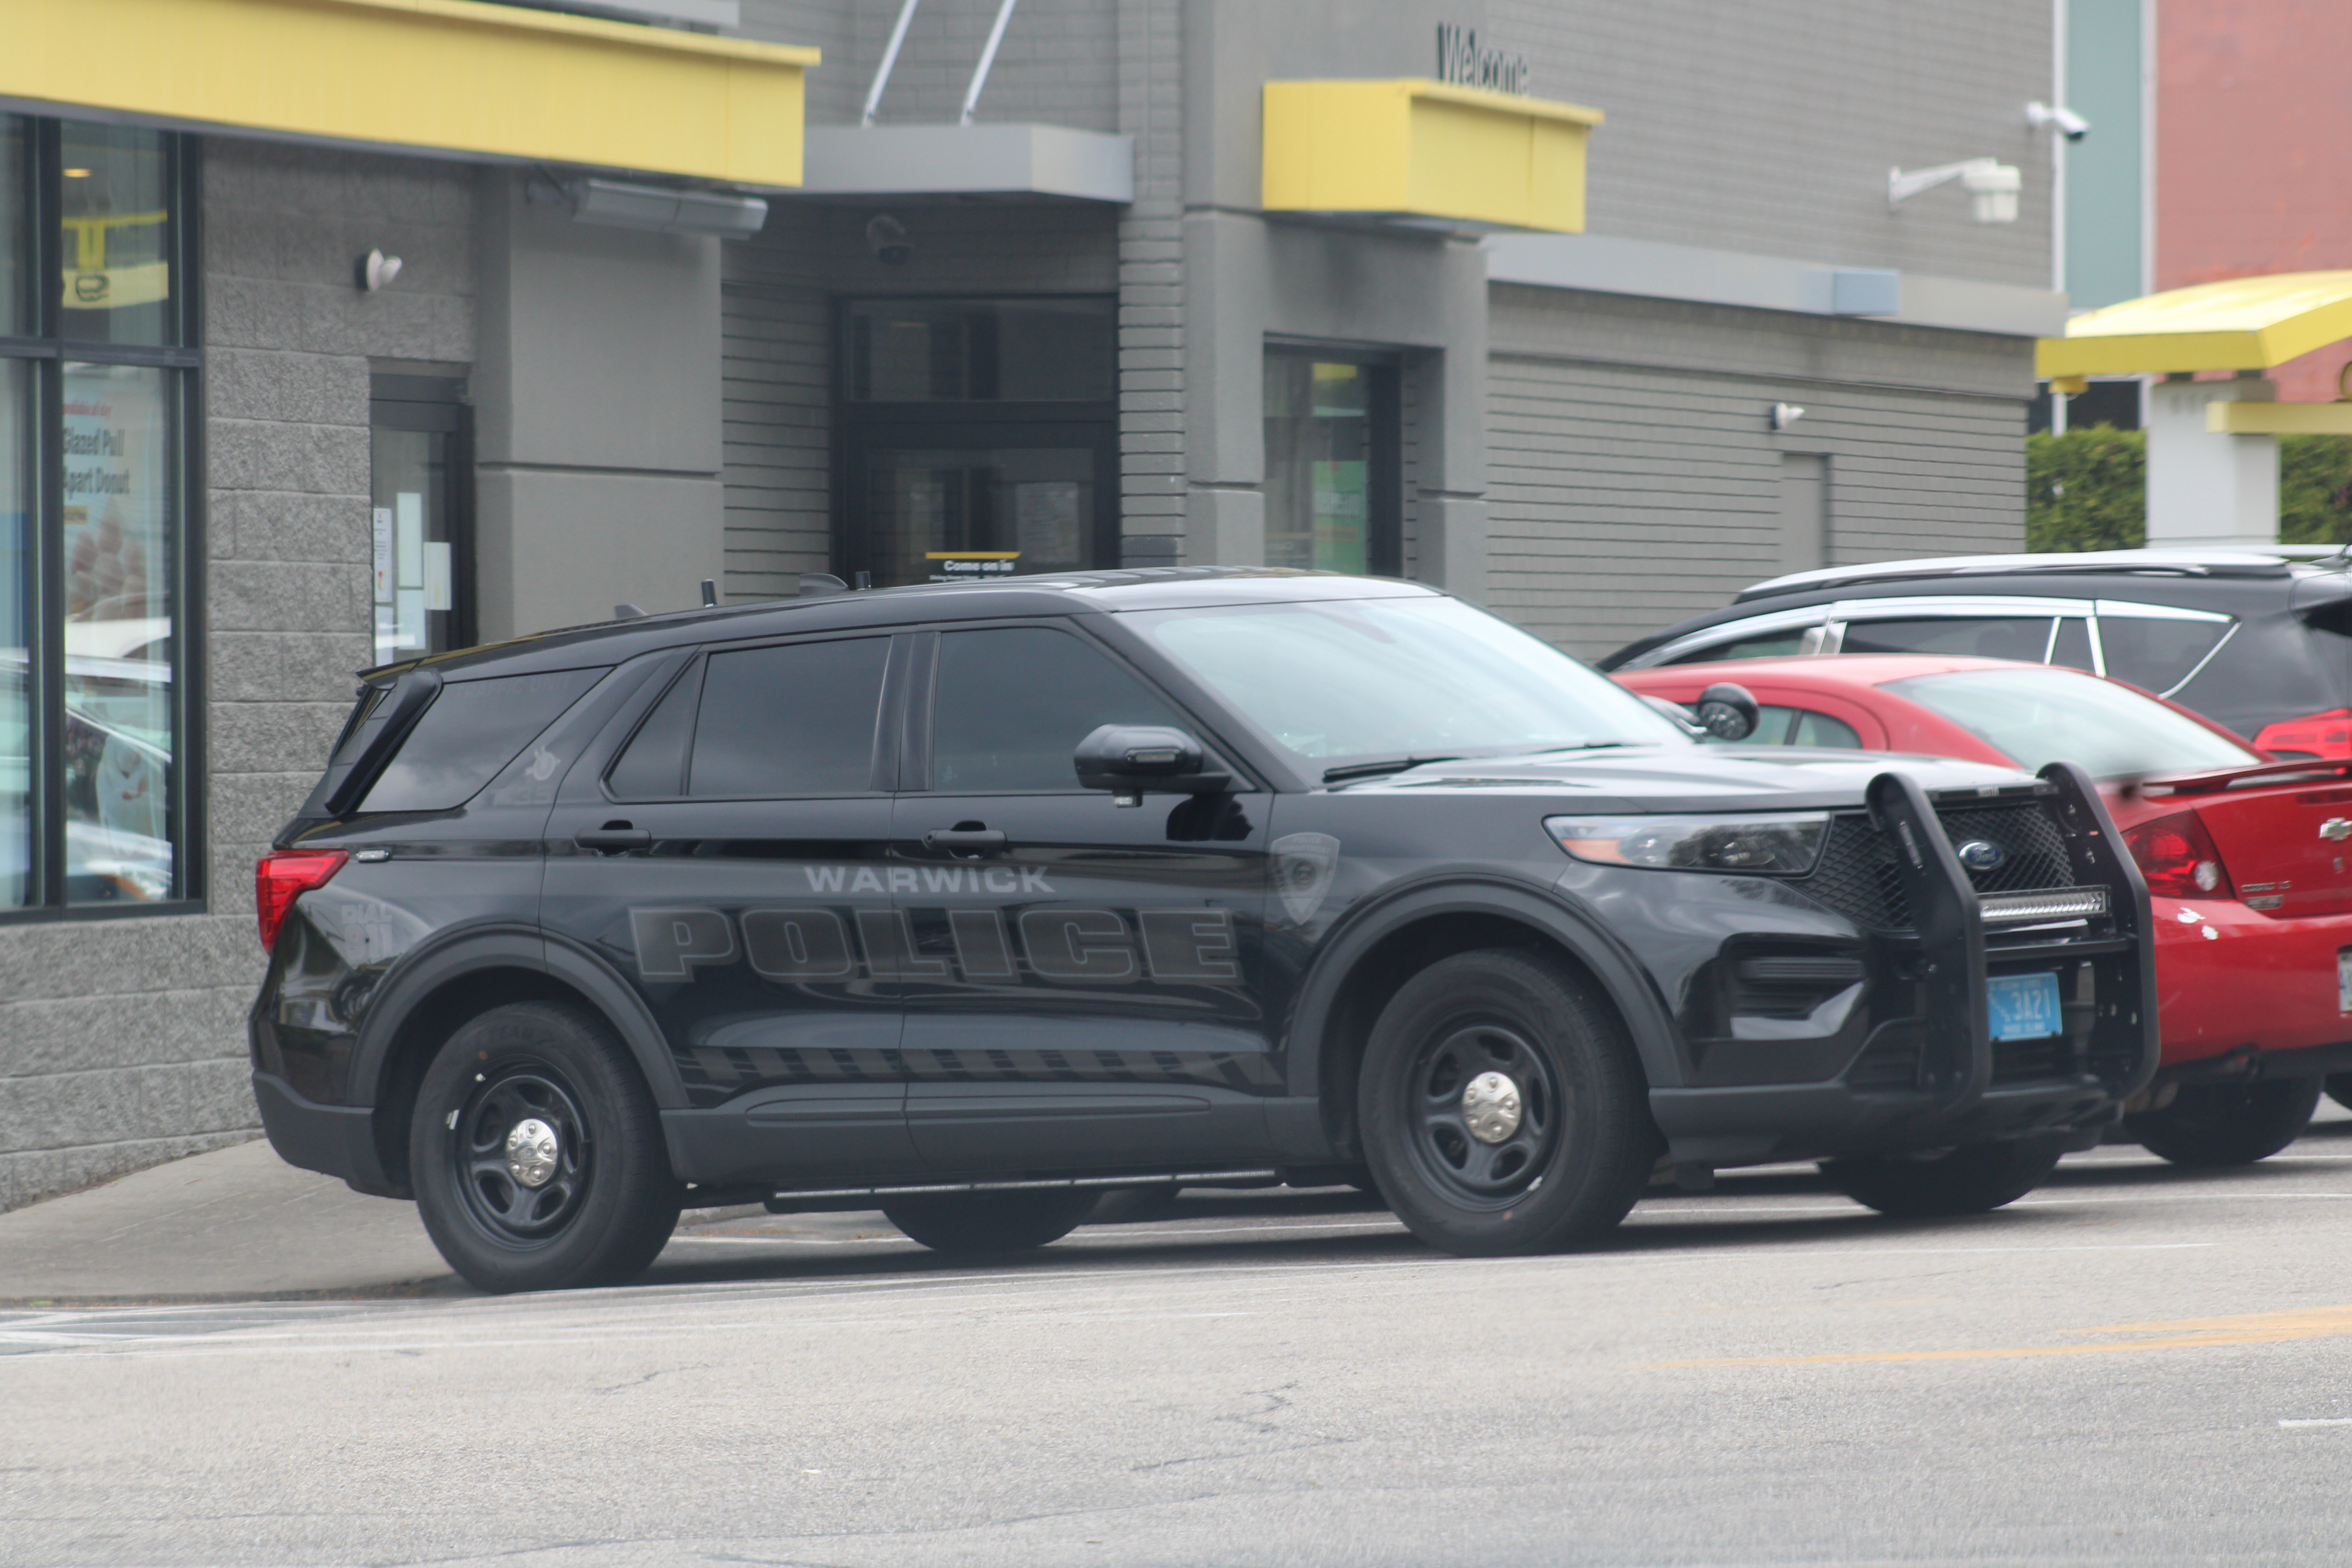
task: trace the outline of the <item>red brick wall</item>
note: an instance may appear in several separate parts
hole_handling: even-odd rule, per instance
[[[2155,289],[2161,290],[2250,274],[2352,268],[2352,4],[2343,0],[2157,0]],[[2326,401],[2337,396],[2337,373],[2352,355],[2347,342],[2293,361],[2276,371],[2283,400]]]

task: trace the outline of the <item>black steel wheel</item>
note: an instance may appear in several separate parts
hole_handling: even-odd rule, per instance
[[[1475,1017],[1424,1042],[1411,1069],[1411,1122],[1407,1144],[1423,1177],[1453,1202],[1469,1209],[1496,1210],[1511,1207],[1539,1184],[1559,1131],[1561,1095],[1549,1054],[1506,1020]]]
[[[1381,1193],[1414,1234],[1433,1247],[1464,1255],[1499,1255],[1556,1249],[1602,1234],[1623,1218],[1649,1177],[1661,1141],[1647,1109],[1644,1081],[1630,1041],[1617,1016],[1582,977],[1546,953],[1486,949],[1433,963],[1401,986],[1374,1026],[1362,1065],[1358,1103],[1363,1148]]]
[[[2182,1084],[2164,1109],[2126,1116],[2124,1130],[2149,1151],[2172,1163],[2195,1167],[2219,1167],[2255,1163],[2289,1146],[2306,1130],[2319,1100],[2324,1082],[2316,1077]]]
[[[1049,1188],[1024,1191],[947,1194],[898,1199],[882,1205],[886,1217],[910,1238],[933,1250],[954,1255],[990,1255],[1033,1249],[1059,1239],[1088,1218],[1102,1195],[1097,1188]]]
[[[1894,1217],[1943,1217],[1984,1213],[2013,1202],[2040,1185],[2056,1167],[2068,1144],[2065,1135],[2043,1134],[2021,1139],[1901,1154],[1846,1158],[1824,1162],[1820,1168],[1832,1185],[1860,1204]]]
[[[411,1130],[411,1175],[422,1219],[443,1257],[469,1282],[494,1293],[614,1283],[637,1275],[657,1254],[676,1226],[682,1194],[669,1170],[655,1106],[634,1061],[604,1025],[583,1010],[553,1003],[526,1002],[493,1008],[458,1027],[425,1070]]]

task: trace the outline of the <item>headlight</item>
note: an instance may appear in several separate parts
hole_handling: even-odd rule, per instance
[[[1661,868],[1801,875],[1811,870],[1827,833],[1829,816],[1825,813],[1764,816],[1707,816],[1547,817],[1545,828],[1573,857],[1596,863]]]

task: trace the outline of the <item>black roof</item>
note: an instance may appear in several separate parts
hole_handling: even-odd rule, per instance
[[[981,618],[1069,616],[1242,604],[1379,597],[1441,596],[1441,591],[1423,584],[1342,574],[1263,567],[1179,567],[1087,571],[835,593],[652,615],[558,629],[362,671],[365,679],[427,666],[450,679],[485,673],[518,674],[622,661],[644,653],[686,644],[814,631],[892,626]]]

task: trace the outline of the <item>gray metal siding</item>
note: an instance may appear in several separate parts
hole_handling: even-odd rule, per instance
[[[1580,657],[1603,655],[1635,637],[1725,602],[1748,584],[1780,573],[1781,455],[1815,452],[1830,458],[1828,555],[1832,563],[2022,547],[2023,421],[2032,347],[2021,342],[1750,312],[1658,305],[1629,321],[1622,300],[1596,316],[1587,296],[1497,289],[1488,400],[1491,607]],[[1786,435],[1771,432],[1769,410],[1776,401],[1801,405],[1806,416]],[[1642,353],[1643,363],[1612,363],[1610,350]],[[1875,384],[1852,373],[1864,365],[1890,374]]]

